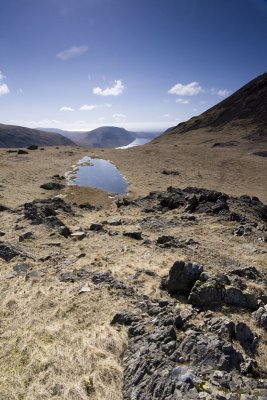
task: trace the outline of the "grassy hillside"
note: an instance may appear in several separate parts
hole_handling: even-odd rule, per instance
[[[34,129],[11,125],[0,124],[0,147],[9,148],[13,148],[26,147],[30,145],[44,146],[48,146],[75,145],[71,140],[57,133],[44,132]]]

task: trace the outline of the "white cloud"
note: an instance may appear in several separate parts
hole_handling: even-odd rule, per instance
[[[96,121],[101,123],[105,121],[105,117],[100,117],[97,119],[98,120]]]
[[[93,88],[93,93],[97,95],[106,96],[117,96],[123,93],[124,87],[123,82],[120,80],[115,80],[113,86],[102,89],[99,87],[97,87]]]
[[[64,61],[66,60],[80,56],[88,51],[88,47],[86,46],[82,46],[76,47],[78,46],[74,46],[70,48],[62,51],[57,54],[57,58],[58,58]]]
[[[0,96],[4,95],[9,93],[10,91],[7,85],[5,84],[0,84]]]
[[[199,83],[194,81],[194,82],[189,83],[184,85],[180,83],[175,84],[171,89],[169,89],[168,93],[183,96],[189,96],[196,95],[202,91],[203,90]]]
[[[223,97],[228,97],[231,93],[229,90],[225,89],[219,89],[217,93],[218,96]]]
[[[98,104],[86,105],[86,104],[80,107],[79,109],[83,111],[91,111],[97,108],[102,108],[106,107],[108,108],[112,107],[112,104],[108,103],[104,103],[106,104]]]
[[[127,116],[123,114],[117,113],[116,113],[112,115],[113,120],[118,123],[125,122],[127,118]]]
[[[175,100],[177,102],[175,103],[184,104],[189,104],[190,102],[190,100],[187,100],[179,98]]]
[[[60,110],[61,111],[67,112],[71,112],[75,110],[73,108],[64,106],[65,107],[61,107]]]
[[[79,110],[86,111],[91,111],[96,108],[97,108],[97,105],[84,105],[80,107]]]
[[[166,114],[164,114],[163,117],[166,118],[170,118],[170,114],[168,113]]]
[[[1,81],[5,79],[7,77],[0,71],[0,96],[2,96],[9,93],[10,91],[8,85],[4,83],[1,83]]]
[[[226,89],[222,89],[212,88],[208,90],[209,93],[213,95],[216,95],[220,97],[228,97],[231,93],[232,92]]]
[[[2,72],[1,70],[0,72],[0,80],[4,80],[6,77]]]

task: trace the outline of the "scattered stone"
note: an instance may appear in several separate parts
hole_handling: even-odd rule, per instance
[[[6,233],[2,231],[0,231],[0,237],[6,236],[5,235]]]
[[[186,213],[184,213],[181,217],[182,220],[195,221],[196,219],[196,217],[194,215]]]
[[[0,258],[1,258],[8,262],[9,261],[15,257],[20,255],[24,255],[20,249],[19,251],[19,249],[8,242],[6,242],[0,241]]]
[[[175,236],[167,235],[162,235],[164,236],[159,236],[156,242],[157,245],[162,248],[170,248],[175,247],[173,248],[182,247],[182,243],[178,240],[180,239],[173,237]]]
[[[125,236],[136,240],[140,240],[144,239],[142,237],[142,232],[140,231],[124,231],[123,234]]]
[[[71,231],[67,226],[63,225],[64,226],[60,226],[58,230],[59,234],[62,236],[66,238],[70,236],[71,235]]]
[[[78,295],[79,294],[81,294],[86,292],[90,292],[91,290],[91,288],[87,285],[84,286],[79,289]]]
[[[180,175],[180,172],[176,170],[163,169],[159,172],[161,172],[161,174],[167,175],[171,175],[175,176]]]
[[[230,274],[239,276],[240,277],[252,280],[256,280],[262,278],[262,274],[253,266],[249,266],[251,267],[240,268],[242,269],[237,269],[230,271]]]
[[[26,263],[18,263],[13,266],[13,270],[18,274],[16,275],[26,275],[26,274],[30,268],[30,266]]]
[[[72,233],[71,232],[70,237],[75,240],[80,240],[84,239],[86,235],[85,232],[81,231],[77,231]]]
[[[21,155],[25,155],[29,153],[28,152],[24,150],[20,149],[17,151],[17,154]]]
[[[10,211],[12,210],[8,207],[2,204],[0,204],[0,212],[6,211]]]
[[[92,223],[89,229],[89,230],[99,232],[99,231],[103,231],[103,224],[99,223]]]
[[[119,226],[123,224],[123,220],[120,218],[113,218],[115,219],[111,219],[107,221],[107,225],[108,224],[112,226]]]
[[[183,261],[176,261],[171,268],[167,280],[163,280],[162,285],[167,291],[171,293],[184,294],[188,294],[191,290],[197,280],[199,279],[200,275],[203,271],[203,267],[198,265],[195,263],[186,263]]]
[[[27,240],[33,237],[33,232],[29,231],[27,232],[26,232],[19,236],[19,242],[21,242],[25,240]]]
[[[96,209],[96,207],[91,205],[90,203],[86,202],[87,203],[82,203],[77,206],[80,208],[88,211],[92,211]]]
[[[29,150],[37,150],[38,148],[38,146],[36,145],[31,145],[26,148]]]
[[[65,186],[63,184],[56,182],[47,182],[49,183],[45,183],[41,185],[40,184],[40,188],[47,190],[60,190],[64,188]]]

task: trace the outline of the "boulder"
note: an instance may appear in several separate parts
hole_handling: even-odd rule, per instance
[[[252,310],[256,310],[258,307],[258,302],[256,297],[254,294],[247,291],[243,291],[239,288],[232,286],[228,286],[230,287],[227,287],[225,292],[224,301],[227,305],[232,306],[234,306],[242,308],[247,308]]]
[[[203,271],[203,267],[195,263],[186,263],[183,261],[176,261],[171,268],[169,272],[169,276],[164,284],[166,290],[171,293],[184,294],[188,294]]]
[[[40,184],[40,188],[47,190],[60,190],[64,188],[65,186],[63,184],[56,182],[47,182],[49,183],[45,183],[41,185]]]
[[[197,281],[192,289],[188,299],[191,304],[197,306],[213,307],[214,306],[221,305],[222,303],[225,291],[224,285],[223,285],[217,280],[213,278],[209,278],[206,282],[201,281]]]
[[[21,155],[25,155],[29,153],[28,152],[24,150],[20,149],[17,151],[17,154]]]
[[[263,307],[261,307],[256,311],[253,314],[253,316],[256,320],[258,326],[262,328],[267,332],[267,306]]]
[[[258,338],[245,323],[241,322],[236,323],[235,331],[236,339],[239,341],[242,346],[243,347],[247,350],[254,352],[258,342]]]

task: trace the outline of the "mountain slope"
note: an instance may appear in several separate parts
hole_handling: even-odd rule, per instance
[[[90,146],[100,148],[114,148],[119,147],[126,146],[131,143],[136,139],[142,138],[150,140],[158,136],[159,136],[160,132],[132,132],[122,128],[111,126],[103,126],[88,132],[72,131],[66,131],[58,129],[50,128],[40,128],[41,130],[49,132],[56,132],[68,138],[73,141],[78,145],[83,146]]]
[[[192,118],[188,121],[180,124],[170,130],[168,130],[161,136],[160,140],[164,140],[168,137],[175,135],[183,135],[191,132],[198,133],[204,129],[210,132],[225,132],[229,130],[236,131],[231,133],[232,138],[239,139],[246,139],[254,141],[267,141],[267,115],[266,111],[267,105],[267,72],[251,81],[226,99],[211,108],[202,114]]]
[[[69,139],[57,133],[48,132],[44,132],[34,129],[19,126],[11,125],[0,124],[0,147],[11,148],[26,147],[30,145],[45,146],[59,146],[63,145],[70,146],[75,145],[75,143]]]

